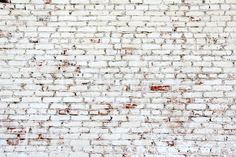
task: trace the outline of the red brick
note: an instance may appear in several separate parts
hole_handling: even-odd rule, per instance
[[[123,107],[123,108],[128,109],[134,109],[137,105],[136,104],[128,103],[127,105],[126,103]]]
[[[170,86],[168,85],[152,85],[150,88],[151,91],[166,91],[170,90]]]

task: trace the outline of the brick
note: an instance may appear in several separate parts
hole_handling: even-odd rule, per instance
[[[187,109],[194,110],[202,110],[206,109],[206,105],[204,104],[188,104],[187,107]]]
[[[151,87],[150,85],[150,90],[153,91],[166,91],[170,90],[170,86],[168,85],[152,85]]]
[[[138,105],[134,104],[128,103],[130,104],[125,104],[124,103],[123,108],[128,109],[132,109],[136,108],[136,106]]]
[[[235,64],[236,11],[235,0],[13,0],[0,2],[0,136],[0,156],[5,157],[21,156],[52,157],[71,157],[75,156],[88,157],[178,156],[235,156],[235,131],[236,127],[235,112],[236,83]]]

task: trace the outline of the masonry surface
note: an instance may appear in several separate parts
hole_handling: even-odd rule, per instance
[[[12,0],[10,1],[1,1],[0,6],[0,157],[185,157],[189,156],[226,157],[236,157],[236,151],[236,9],[236,0]]]

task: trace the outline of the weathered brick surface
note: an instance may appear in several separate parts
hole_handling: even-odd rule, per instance
[[[236,69],[235,63],[236,57],[236,0],[11,0],[11,3],[0,3],[0,157],[140,157],[163,157],[208,156],[231,157],[236,156]]]

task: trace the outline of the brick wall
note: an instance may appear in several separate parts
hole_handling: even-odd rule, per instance
[[[51,0],[12,0],[6,3],[0,2],[0,157],[145,157],[165,157],[208,156],[231,157],[236,156],[236,73],[236,0]]]

